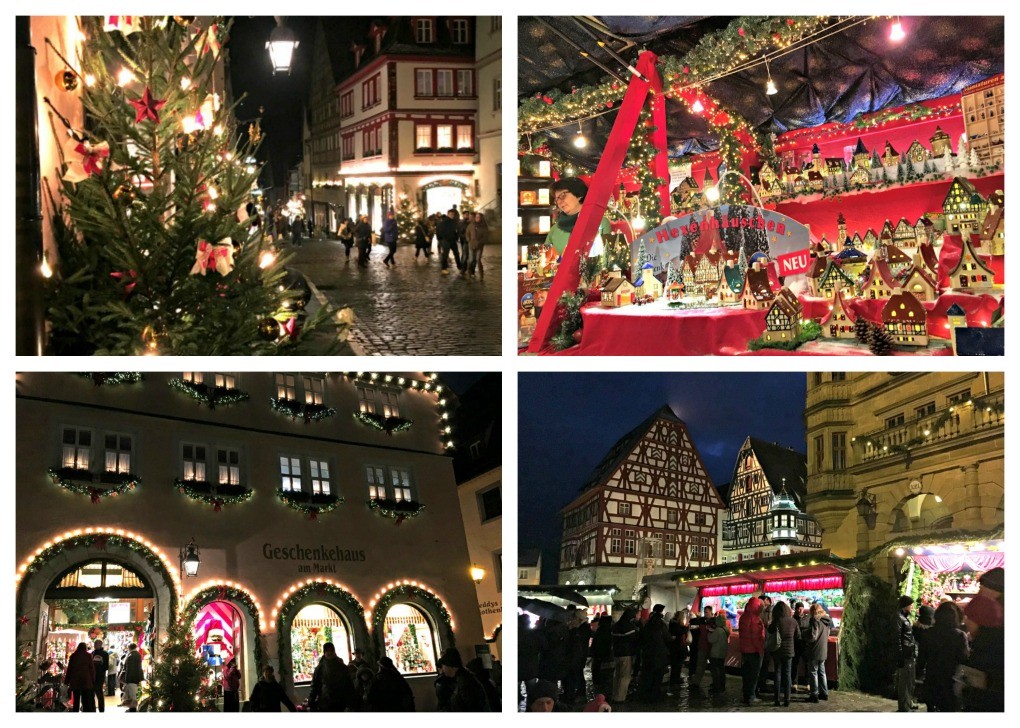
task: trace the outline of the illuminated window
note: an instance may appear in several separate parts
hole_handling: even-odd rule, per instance
[[[330,482],[330,475],[328,462],[312,459],[309,462],[311,478],[312,493],[318,495],[328,495],[331,493]]]
[[[452,149],[453,145],[453,125],[437,125],[436,127],[437,149]]]
[[[359,402],[359,411],[365,413],[376,413],[376,390],[368,386],[357,386]]]
[[[295,617],[291,625],[291,643],[292,675],[295,684],[306,684],[311,682],[315,669],[318,665],[323,653],[323,645],[327,642],[333,642],[337,655],[349,665],[353,650],[351,631],[344,617],[334,609],[324,604],[310,604],[301,609]]]
[[[217,450],[218,482],[222,485],[233,485],[235,486],[240,484],[239,469],[239,451],[233,449],[221,448]]]
[[[131,459],[132,443],[130,435],[106,434],[105,439],[105,471],[111,473],[119,473],[126,474],[131,472]]]
[[[199,384],[203,383],[204,377],[203,372],[184,372],[182,377],[184,381]]]
[[[382,414],[386,417],[400,417],[398,401],[398,392],[391,390],[379,390],[379,403],[382,408]]]
[[[405,468],[391,468],[390,470],[393,493],[394,500],[400,501],[411,500],[411,479],[410,470]]]
[[[296,400],[296,376],[288,374],[278,373],[275,376],[277,399]]]
[[[435,673],[437,656],[441,647],[428,617],[417,606],[403,603],[393,605],[387,612],[383,622],[384,630],[384,649],[386,656],[390,657],[399,671],[404,674],[420,674]]]
[[[474,137],[472,125],[457,125],[457,149],[474,149]]]
[[[366,466],[366,477],[369,493],[369,497],[373,499],[382,499],[386,498],[386,483],[383,468],[376,466]]]
[[[299,492],[301,489],[301,469],[300,458],[284,456],[280,456],[281,489],[286,492]]]
[[[215,373],[214,376],[215,386],[222,388],[232,389],[236,388],[236,379],[232,374]]]
[[[84,470],[89,470],[91,462],[91,452],[92,434],[91,430],[76,428],[64,428],[62,438],[62,467]]]
[[[432,142],[432,126],[427,124],[416,124],[415,127],[416,149],[427,149],[431,148]]]
[[[182,471],[183,479],[187,481],[206,481],[206,448],[204,445],[190,444],[182,444],[182,462],[183,466]]]
[[[323,404],[324,381],[321,378],[304,376],[302,379],[305,401],[308,404],[314,404],[319,405]]]

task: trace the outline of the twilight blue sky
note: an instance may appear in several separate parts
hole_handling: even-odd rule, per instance
[[[519,468],[518,527],[520,548],[543,548],[543,583],[554,583],[561,523],[558,511],[579,493],[579,489],[611,445],[663,405],[669,404],[686,425],[715,485],[729,482],[738,449],[748,434],[805,452],[803,414],[807,375],[800,373],[520,373],[519,378],[519,421],[518,454]]]

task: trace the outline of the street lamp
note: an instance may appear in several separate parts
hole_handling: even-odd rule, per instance
[[[276,16],[277,27],[273,29],[266,47],[269,51],[274,73],[286,72],[289,76],[293,54],[299,44],[293,31],[283,26],[282,17]]]
[[[727,169],[720,177],[716,184],[706,189],[705,196],[709,201],[714,202],[718,201],[720,197],[720,189],[723,181],[727,176],[732,175],[736,176],[746,182],[759,208],[764,206],[758,193],[750,179],[738,171]]]
[[[181,574],[189,577],[193,577],[197,576],[200,564],[200,559],[199,550],[195,543],[194,537],[187,546],[181,548],[179,555]]]
[[[485,577],[486,571],[481,567],[473,564],[470,569],[470,573],[471,577],[475,584],[480,584]]]
[[[859,515],[864,518],[868,529],[872,530],[875,528],[877,520],[877,497],[873,494],[869,494],[863,490],[856,503],[856,507]]]

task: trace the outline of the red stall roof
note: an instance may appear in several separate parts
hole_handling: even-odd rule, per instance
[[[848,568],[839,566],[828,561],[830,554],[828,550],[782,556],[765,559],[730,563],[704,569],[676,572],[671,578],[681,584],[700,588],[718,586],[758,585],[764,582],[767,591],[769,582],[797,579],[805,579],[840,576],[848,572]]]

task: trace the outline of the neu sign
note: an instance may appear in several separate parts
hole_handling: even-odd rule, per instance
[[[809,265],[810,232],[808,227],[787,216],[772,210],[744,205],[722,205],[687,214],[677,218],[668,218],[662,225],[634,239],[631,250],[632,261],[636,261],[640,247],[643,243],[647,255],[657,271],[665,268],[670,260],[676,268],[689,253],[706,253],[712,249],[738,251],[743,247],[748,260],[755,253],[762,252],[778,263],[780,276],[795,275],[805,272]]]

